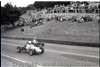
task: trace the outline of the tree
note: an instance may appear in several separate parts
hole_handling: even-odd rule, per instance
[[[45,8],[43,7],[49,8],[50,7],[54,7],[54,5],[61,5],[59,4],[69,5],[70,3],[70,1],[35,1],[34,6],[35,7],[38,9],[40,8],[41,9]]]
[[[2,21],[1,19],[3,25],[4,24],[13,24],[11,25],[15,26],[14,22],[18,20],[20,15],[21,15],[21,13],[15,5],[14,7],[10,4],[12,3],[8,3],[3,7],[1,7],[1,17]]]
[[[8,20],[4,17],[7,17],[3,15],[7,14],[6,13],[5,9],[3,9],[5,8],[1,6],[1,25],[6,24],[6,23],[4,22]]]
[[[35,10],[36,8],[35,9],[34,4],[31,4],[27,6],[26,9],[29,10]]]

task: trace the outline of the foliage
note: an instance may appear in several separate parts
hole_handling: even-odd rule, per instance
[[[11,25],[15,26],[14,23],[14,22],[18,20],[20,15],[21,15],[21,13],[16,6],[12,6],[11,3],[7,3],[3,8],[1,5],[1,24],[13,24]]]
[[[28,10],[35,10],[36,8],[35,9],[34,4],[30,4],[25,8]]]
[[[34,7],[38,8],[39,9],[40,8],[41,9],[45,8],[54,7],[54,5],[58,5],[62,4],[66,5],[70,4],[70,1],[37,1],[34,3]]]

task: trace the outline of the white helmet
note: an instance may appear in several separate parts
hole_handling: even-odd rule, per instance
[[[32,41],[28,41],[29,45],[31,42]]]

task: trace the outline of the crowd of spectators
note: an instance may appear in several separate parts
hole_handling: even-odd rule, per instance
[[[36,14],[34,18],[34,15],[32,15],[32,11],[27,12],[29,13],[29,16],[33,17],[31,18],[31,22],[27,22],[29,23],[25,25],[30,26],[30,28],[37,26],[42,25],[45,23],[45,19],[47,21],[54,20],[62,22],[65,21],[69,21],[81,23],[91,21],[93,20],[93,17],[90,17],[92,16],[87,14],[87,16],[86,13],[91,13],[92,14],[100,12],[98,9],[100,8],[98,8],[100,4],[99,5],[97,1],[96,4],[94,1],[93,5],[91,5],[91,1],[88,5],[84,3],[79,3],[81,4],[77,3],[79,4],[75,3],[71,3],[71,4],[66,6],[62,5],[58,6],[60,5],[55,5],[54,7],[50,9],[50,8],[39,10],[40,11],[34,10],[33,13]],[[66,13],[85,13],[85,15],[83,15],[79,17],[76,15],[70,15],[72,16],[66,15],[67,16],[63,15],[58,16],[60,15],[52,15],[55,13],[59,14]],[[48,14],[53,14],[49,16],[49,15],[45,18],[41,17],[45,14],[45,15]],[[24,22],[23,19],[22,21]],[[100,21],[99,19],[98,21]]]
[[[64,5],[60,4],[62,5],[56,5],[52,8],[47,8],[47,13],[99,13],[100,12],[99,7],[100,9],[100,5],[99,2],[89,2],[85,3],[81,2],[72,2],[72,3],[66,6],[63,4]]]

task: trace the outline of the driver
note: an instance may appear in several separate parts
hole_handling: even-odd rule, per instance
[[[26,49],[31,49],[29,48],[34,47],[34,46],[32,41],[28,41],[26,47]]]
[[[26,49],[29,49],[30,47],[31,41],[29,41],[28,43],[27,41]]]
[[[34,44],[38,43],[37,39],[38,38],[34,37],[33,42]]]

